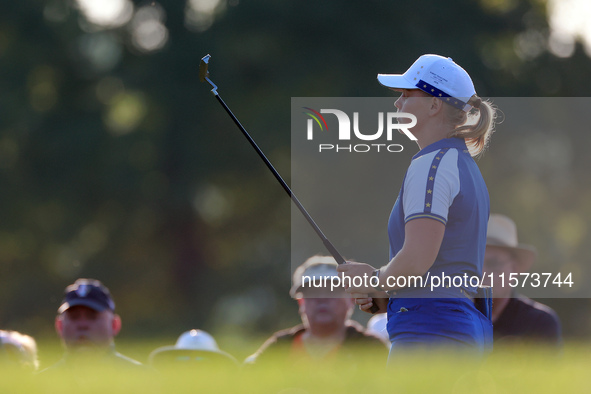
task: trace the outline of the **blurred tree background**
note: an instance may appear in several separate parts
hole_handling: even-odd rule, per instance
[[[450,56],[472,74],[480,97],[588,96],[591,85],[591,42],[557,22],[556,17],[568,12],[542,0],[366,1],[174,0],[146,1],[116,0],[1,0],[0,21],[0,327],[19,330],[35,336],[54,335],[52,322],[64,288],[78,277],[97,277],[111,289],[124,322],[123,336],[145,337],[168,335],[172,338],[191,327],[240,335],[265,334],[298,321],[296,306],[287,294],[290,284],[290,201],[197,76],[200,57],[212,54],[210,70],[221,94],[288,182],[290,169],[290,97],[383,96],[385,91],[375,82],[377,72],[401,72],[424,52]],[[548,258],[583,266],[589,261],[581,246],[590,242],[589,157],[585,152],[591,138],[587,126],[570,134],[578,159],[565,162],[553,176],[559,179],[566,173],[578,181],[559,185],[546,182],[547,172],[542,170],[537,178],[524,181],[518,173],[527,155],[513,161],[499,158],[513,146],[529,147],[535,131],[501,138],[480,163],[489,186],[493,210],[511,215],[519,225],[522,241],[540,246],[554,245]],[[588,337],[591,327],[591,306],[588,299],[544,300],[557,309],[569,336]],[[528,204],[531,194],[539,197],[533,207]]]

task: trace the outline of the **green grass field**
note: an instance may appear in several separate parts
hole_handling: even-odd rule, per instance
[[[86,392],[107,394],[132,393],[293,393],[452,393],[591,393],[591,345],[586,343],[568,343],[559,355],[544,350],[515,346],[498,349],[486,359],[476,359],[462,354],[428,353],[407,355],[387,368],[384,360],[376,360],[375,355],[360,353],[355,359],[316,363],[311,362],[292,364],[272,363],[255,367],[229,369],[196,368],[172,369],[158,372],[147,368],[139,371],[100,365],[81,366],[75,373],[61,372],[33,376],[29,371],[1,368],[0,393],[75,393]],[[121,352],[145,362],[150,351],[162,343],[119,343]],[[44,368],[48,365],[43,361],[60,359],[61,349],[54,344],[39,355]]]

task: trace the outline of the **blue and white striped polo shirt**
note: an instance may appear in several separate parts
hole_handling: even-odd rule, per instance
[[[404,227],[406,222],[419,218],[428,218],[442,222],[445,226],[445,232],[439,252],[433,265],[429,270],[429,275],[463,276],[466,272],[468,277],[475,276],[481,277],[486,241],[487,226],[490,208],[488,191],[479,169],[469,152],[463,139],[455,138],[448,138],[436,142],[424,148],[414,156],[405,176],[400,192],[390,216],[388,230],[390,245],[390,258],[394,257],[402,248],[405,237]],[[474,295],[475,288],[469,287],[464,289]]]

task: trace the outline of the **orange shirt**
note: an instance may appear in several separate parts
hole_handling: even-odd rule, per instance
[[[312,356],[307,350],[303,340],[303,335],[305,331],[296,334],[293,339],[290,351],[290,358],[311,358]],[[334,359],[338,353],[340,348],[341,348],[341,344],[339,344],[322,357],[318,357],[324,360],[330,359]]]

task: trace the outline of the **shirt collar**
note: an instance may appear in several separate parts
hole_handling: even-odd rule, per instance
[[[429,145],[422,149],[412,157],[413,160],[431,152],[445,148],[454,148],[469,154],[465,141],[463,138],[452,137],[439,140]]]

